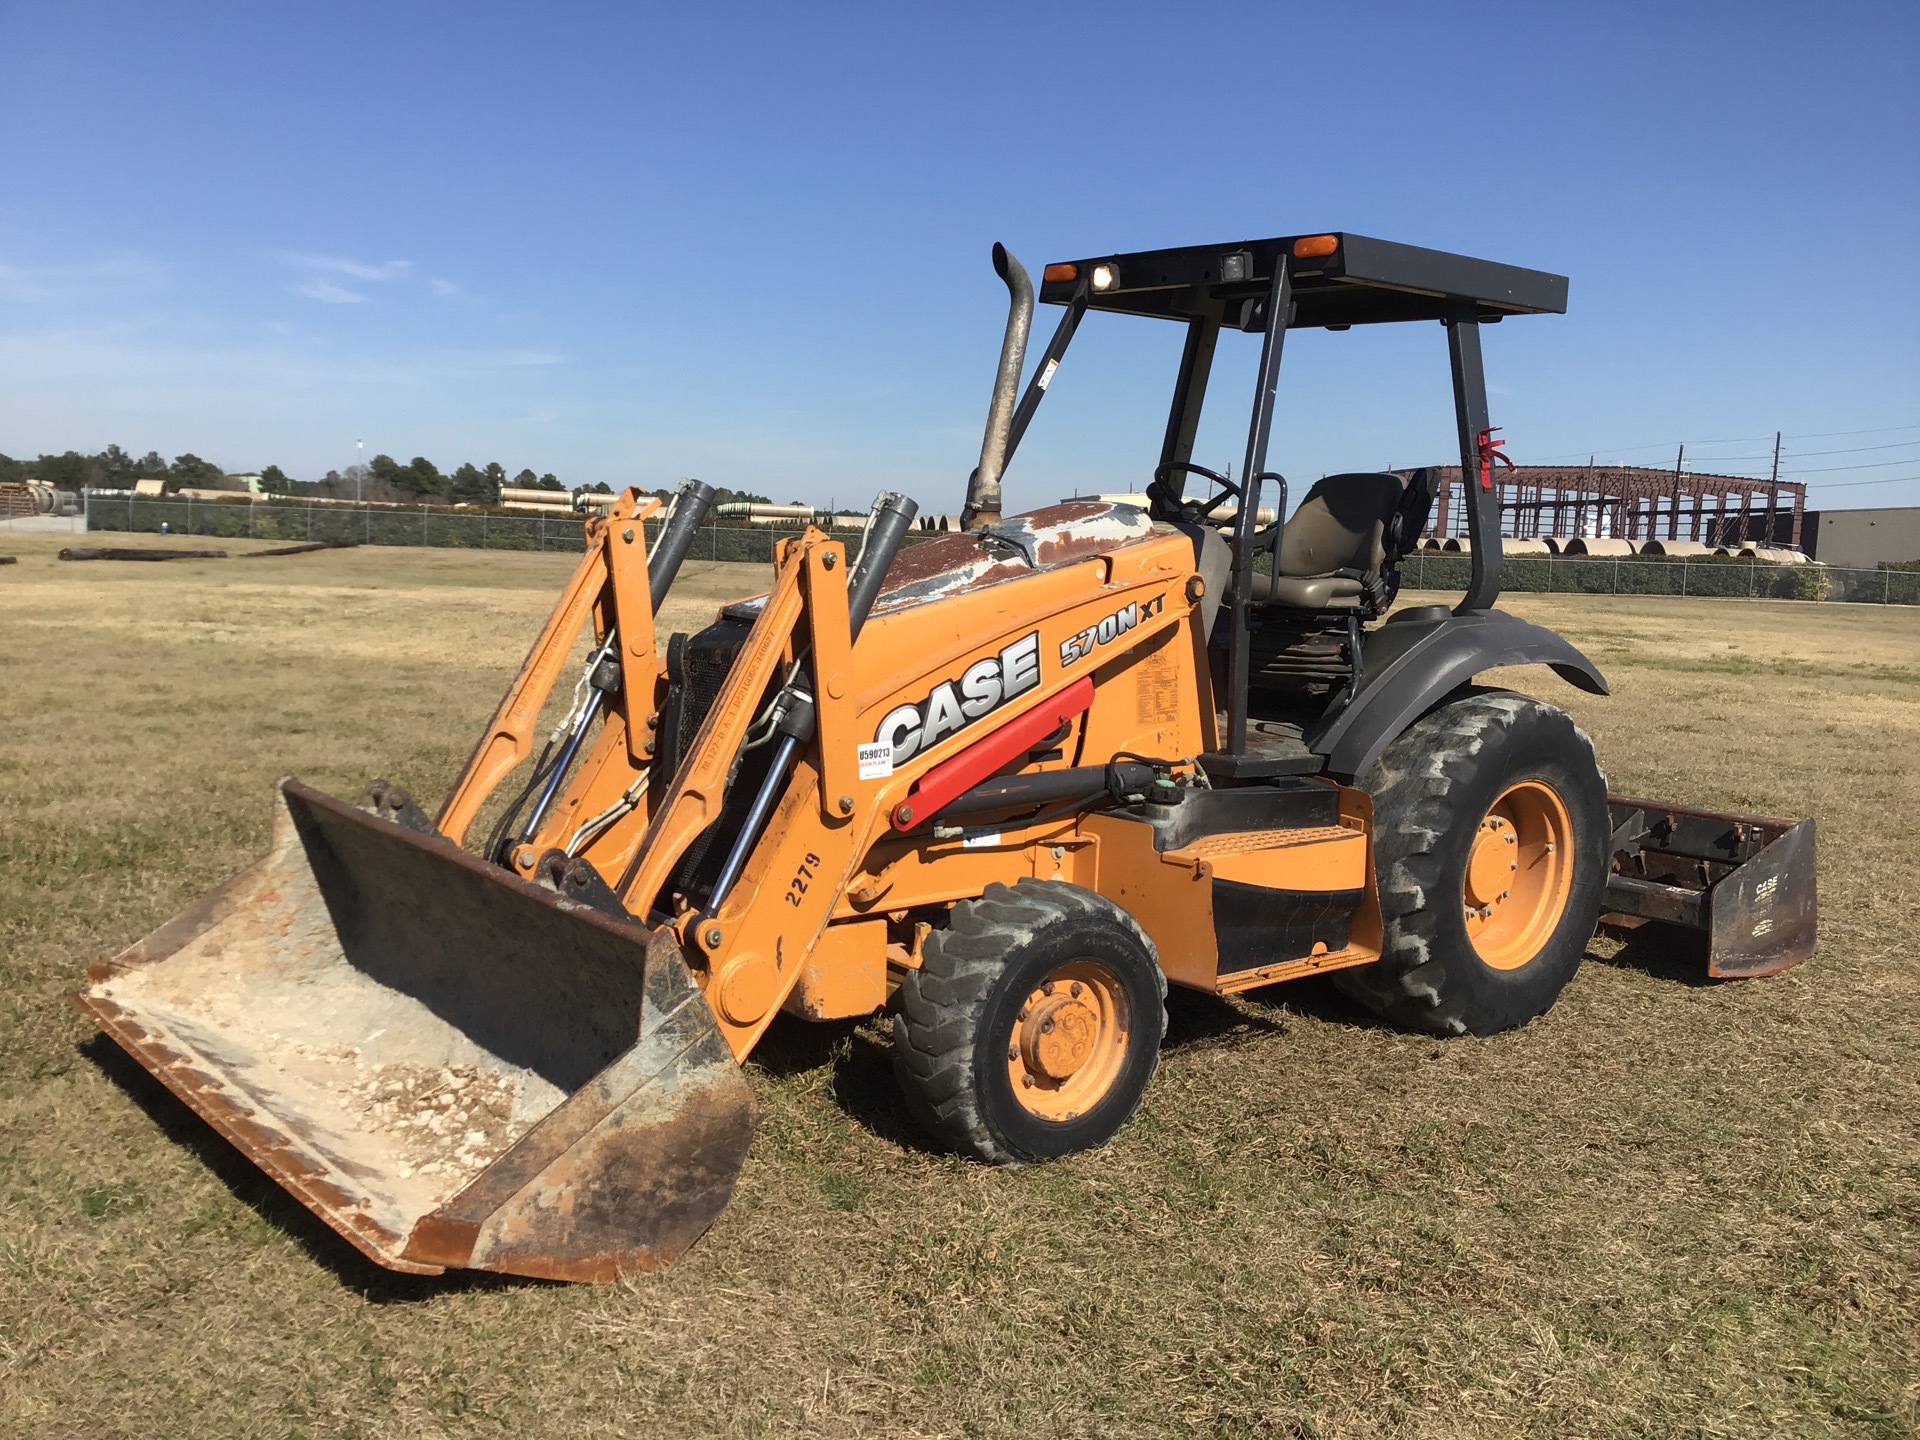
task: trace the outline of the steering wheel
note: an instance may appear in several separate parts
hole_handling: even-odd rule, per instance
[[[1160,484],[1177,474],[1197,474],[1211,481],[1219,491],[1204,503],[1178,500],[1183,510],[1191,507],[1190,514],[1194,520],[1202,521],[1209,520],[1224,501],[1231,497],[1239,498],[1242,489],[1225,476],[1209,468],[1190,461],[1170,460],[1159,465],[1153,473],[1153,483]]]

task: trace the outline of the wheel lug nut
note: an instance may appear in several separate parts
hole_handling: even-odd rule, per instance
[[[1008,1050],[1007,1057],[1010,1062],[1015,1061],[1019,1058],[1019,1050],[1017,1046],[1009,1046]]]
[[[1036,1082],[1031,1074],[1022,1074],[1022,1084],[1024,1088],[1032,1088]]]
[[[1050,996],[1054,993],[1055,987],[1055,983],[1050,980],[1043,984],[1042,989],[1042,995]]]
[[[1081,982],[1076,981],[1071,983],[1070,992],[1073,997],[1078,998],[1083,992],[1084,987]]]
[[[1055,1027],[1055,1023],[1052,1019],[1048,1019],[1040,1026],[1042,1034],[1051,1034]]]

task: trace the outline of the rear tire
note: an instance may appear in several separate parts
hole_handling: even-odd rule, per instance
[[[1165,1026],[1165,982],[1152,945],[1134,919],[1106,898],[1072,885],[1026,879],[1012,886],[990,883],[979,898],[954,905],[947,927],[927,936],[921,966],[904,977],[894,1022],[894,1066],[910,1111],[929,1136],[956,1152],[991,1164],[1052,1158],[1104,1145],[1134,1113],[1155,1070]]]
[[[1597,923],[1611,845],[1605,784],[1588,737],[1563,711],[1513,692],[1468,689],[1413,724],[1391,744],[1360,784],[1372,794],[1376,865],[1383,922],[1383,952],[1379,963],[1333,976],[1340,988],[1398,1026],[1439,1035],[1488,1035],[1523,1025],[1549,1009],[1576,970]]]

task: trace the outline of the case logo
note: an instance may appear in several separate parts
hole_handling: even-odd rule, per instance
[[[975,662],[956,680],[943,681],[921,702],[899,706],[882,718],[874,737],[875,746],[887,746],[887,765],[896,766],[1040,684],[1039,633],[1035,631],[1000,650],[998,654]]]

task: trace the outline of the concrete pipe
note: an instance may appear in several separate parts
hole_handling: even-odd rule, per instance
[[[1601,557],[1630,557],[1637,553],[1636,542],[1621,538],[1599,537],[1575,537],[1566,541],[1561,553],[1568,556]]]

